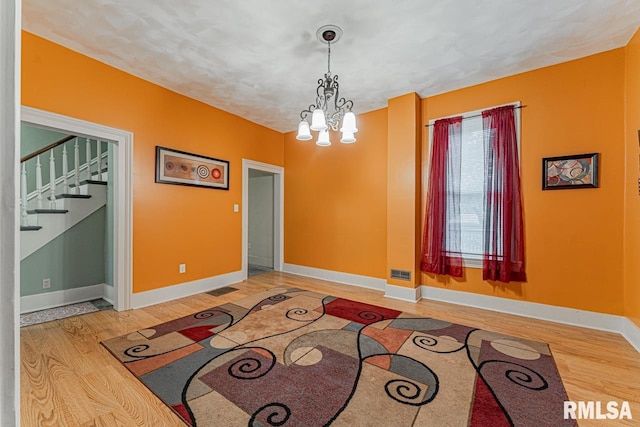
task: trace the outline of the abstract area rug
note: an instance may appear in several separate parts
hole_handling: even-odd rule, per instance
[[[367,426],[371,425],[414,426],[439,425],[456,426],[550,426],[575,425],[575,421],[563,419],[563,402],[568,399],[547,344],[513,337],[304,290],[278,288],[228,303],[153,327],[108,340],[101,343],[140,380],[190,426]]]

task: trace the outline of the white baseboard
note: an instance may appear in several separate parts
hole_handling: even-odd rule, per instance
[[[373,277],[322,269],[298,265],[285,263],[283,267],[283,271],[288,273],[344,284],[362,287],[378,290],[385,290],[386,280]]]
[[[416,303],[421,297],[421,291],[420,287],[416,288],[410,288],[393,285],[386,283],[385,288],[385,297],[406,301]]]
[[[640,327],[628,318],[623,318],[622,320],[621,335],[640,353]]]
[[[178,284],[154,290],[137,293],[132,294],[131,304],[134,309],[140,308],[185,297],[192,295],[209,291],[243,281],[242,271],[236,271],[230,273]]]
[[[620,316],[583,310],[516,300],[504,298],[438,288],[422,285],[422,298],[468,306],[521,316],[576,326],[619,333],[621,332],[621,319],[625,318]]]
[[[114,301],[115,291],[115,287],[111,285],[105,284],[102,286],[104,287],[103,292],[103,296],[102,298],[108,302],[113,305]]]
[[[99,284],[78,288],[50,292],[34,295],[20,297],[20,313],[22,314],[45,309],[52,308],[75,303],[87,301],[104,297],[104,284]]]

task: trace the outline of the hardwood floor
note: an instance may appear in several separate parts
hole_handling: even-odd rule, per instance
[[[579,425],[609,426],[640,425],[640,354],[620,335],[444,303],[423,300],[416,304],[385,298],[381,292],[282,273],[274,272],[253,276],[244,282],[233,285],[239,290],[217,297],[201,294],[145,308],[123,312],[107,310],[21,329],[21,426],[184,426],[181,420],[99,344],[103,340],[148,327],[213,306],[232,301],[269,288],[284,286],[307,289],[418,314],[516,336],[547,342],[550,346],[569,397],[573,401],[629,402],[634,420],[582,420]]]

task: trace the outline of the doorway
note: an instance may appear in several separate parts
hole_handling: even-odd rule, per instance
[[[275,173],[249,168],[248,209],[248,277],[258,274],[274,270],[274,190]]]
[[[63,133],[109,141],[113,149],[113,154],[110,169],[110,185],[113,211],[112,225],[113,244],[108,249],[112,265],[108,270],[112,271],[113,295],[108,295],[113,301],[114,308],[119,311],[131,309],[132,281],[132,171],[133,137],[132,133],[41,110],[22,106],[21,111],[21,121],[26,124]]]
[[[282,271],[283,265],[283,213],[284,209],[283,198],[284,191],[283,168],[281,167],[251,160],[243,159],[243,195],[242,212],[243,216],[242,263],[242,275],[244,280],[253,275],[268,271]]]

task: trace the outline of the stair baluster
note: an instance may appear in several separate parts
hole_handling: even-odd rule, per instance
[[[86,142],[86,154],[87,174],[87,180],[91,180],[92,179],[91,172],[91,143],[89,138],[85,138]]]
[[[50,165],[50,178],[49,182],[50,188],[49,209],[56,209],[56,182],[55,165],[55,161],[54,152],[51,148],[49,161]]]
[[[39,154],[36,158],[36,183],[37,205],[37,209],[43,209],[42,192],[42,175],[40,158]]]
[[[27,200],[27,181],[26,162],[22,162],[21,179],[21,226],[28,226]]]
[[[97,169],[98,173],[97,178],[98,181],[102,181],[102,152],[101,141],[97,139]]]
[[[74,149],[74,166],[75,170],[74,175],[74,194],[79,194],[80,181],[79,177],[80,173],[79,160],[79,151],[78,138],[75,138]]]
[[[63,144],[62,159],[62,165],[63,187],[63,194],[69,194],[68,173],[68,160],[67,153],[66,144],[67,143]]]

